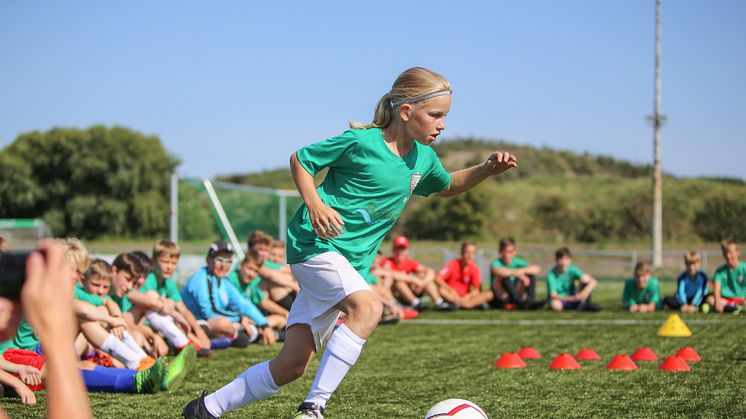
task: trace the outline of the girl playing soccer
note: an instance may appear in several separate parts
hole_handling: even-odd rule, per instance
[[[416,67],[406,70],[396,79],[390,92],[384,95],[377,104],[373,122],[367,125],[352,122],[350,130],[336,137],[303,148],[292,155],[290,162],[293,177],[304,202],[288,226],[287,259],[301,288],[290,310],[284,346],[274,359],[252,366],[227,385],[211,394],[204,393],[187,404],[182,413],[185,418],[214,418],[245,405],[273,396],[281,387],[303,375],[311,360],[333,328],[340,312],[346,313],[346,319],[329,340],[308,396],[298,409],[295,418],[322,418],[326,403],[359,356],[363,346],[381,318],[381,304],[377,301],[365,279],[370,273],[370,266],[382,241],[395,222],[413,194],[425,196],[436,192],[445,197],[465,192],[487,178],[518,166],[516,157],[507,152],[495,152],[482,164],[448,174],[430,145],[444,129],[451,102],[451,86],[444,77],[428,69]],[[330,169],[319,188],[314,187],[314,176],[325,167]]]

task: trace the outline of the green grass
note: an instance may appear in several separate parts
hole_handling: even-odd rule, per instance
[[[446,313],[426,312],[421,319],[494,319],[498,320],[643,319],[651,322],[629,325],[558,325],[474,324],[462,325],[404,324],[379,327],[367,344],[357,364],[330,401],[326,412],[328,418],[421,418],[432,404],[447,398],[464,398],[479,404],[491,417],[742,417],[746,416],[746,350],[744,344],[746,316],[692,314],[682,316],[694,333],[690,338],[659,338],[655,332],[669,313],[633,315],[622,312],[618,301],[620,289],[617,283],[602,282],[594,297],[607,309],[599,313],[504,312],[496,310]],[[185,403],[205,389],[215,390],[251,365],[273,356],[280,347],[252,346],[244,350],[232,349],[217,352],[211,359],[198,361],[198,365],[177,391],[152,395],[91,394],[91,402],[96,418],[176,417]],[[668,373],[657,370],[658,362],[640,362],[638,371],[609,371],[603,368],[616,353],[631,354],[638,346],[650,346],[661,358],[672,354],[685,345],[694,347],[704,360],[693,364],[690,373]],[[284,387],[278,396],[223,417],[289,418],[306,394],[318,365],[316,359],[305,377]],[[546,368],[553,357],[562,352],[574,353],[585,347],[595,348],[604,361],[584,362],[581,370],[557,371]],[[491,367],[502,352],[518,350],[522,346],[534,346],[545,358],[527,361],[528,369],[502,370]],[[44,412],[44,392],[36,394],[40,404],[34,407],[21,406],[14,398],[3,398],[3,406],[12,418],[41,417]]]

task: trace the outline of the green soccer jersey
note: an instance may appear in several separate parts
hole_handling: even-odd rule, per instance
[[[287,253],[289,264],[298,263],[325,252],[336,252],[345,257],[364,279],[370,276],[369,268],[382,241],[405,207],[412,195],[425,196],[448,189],[451,179],[450,174],[444,169],[434,150],[430,147],[414,142],[411,151],[403,157],[396,156],[387,146],[379,128],[346,131],[342,135],[300,149],[296,154],[300,163],[309,174],[315,175],[324,168],[330,168],[325,178],[317,190],[322,201],[339,213],[345,224],[343,233],[334,239],[320,239],[313,230],[307,207],[303,204],[296,213],[288,227]]]
[[[514,257],[510,264],[506,265],[500,258],[498,258],[492,261],[491,266],[490,272],[491,284],[494,283],[495,276],[492,272],[492,268],[498,267],[505,268],[514,269],[523,268],[528,266],[528,262],[523,259],[518,257]],[[509,279],[514,285],[518,279],[512,275]]]
[[[646,304],[653,302],[657,305],[659,305],[661,300],[659,283],[658,278],[650,277],[645,288],[639,289],[636,284],[634,278],[626,279],[622,300],[624,307],[629,307],[633,305]]]
[[[39,343],[39,340],[35,333],[26,319],[22,319],[16,333],[12,339],[4,342],[0,343],[0,354],[9,348],[30,350],[33,351]]]
[[[143,285],[139,288],[138,292],[144,293],[148,291],[156,291],[158,295],[165,298],[169,298],[176,302],[181,302],[182,299],[180,291],[176,283],[171,278],[167,278],[161,282],[158,281],[155,273],[151,272],[147,276]]]
[[[730,269],[727,264],[720,267],[716,270],[713,278],[713,282],[721,284],[721,296],[727,298],[733,298],[735,297],[746,298],[746,263],[739,261],[738,265],[734,269]]]
[[[132,304],[131,303],[127,297],[126,293],[123,297],[119,298],[119,297],[115,295],[111,295],[109,296],[111,300],[115,302],[119,307],[121,312],[124,313],[128,311],[132,308]]]
[[[559,296],[569,296],[575,294],[575,281],[581,279],[584,273],[581,269],[571,264],[566,268],[564,272],[559,273],[556,266],[548,272],[547,279],[547,290],[549,297],[552,293],[556,293]]]
[[[239,278],[239,274],[237,273],[234,275],[229,275],[227,278],[240,292],[250,300],[253,304],[258,306],[264,299],[264,294],[260,287],[262,279],[259,275],[247,284],[242,284]]]
[[[102,306],[104,303],[103,298],[99,296],[91,294],[84,290],[81,284],[77,283],[74,289],[74,297],[75,299],[87,302],[97,307]]]

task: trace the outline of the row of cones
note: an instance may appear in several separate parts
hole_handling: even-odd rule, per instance
[[[616,354],[605,368],[612,370],[634,370],[638,368],[634,361],[658,361],[658,356],[648,347],[637,348],[632,357],[625,354]],[[702,359],[692,347],[682,347],[674,356],[668,357],[658,368],[665,371],[691,371],[686,361],[698,362]],[[567,353],[560,354],[550,363],[549,368],[554,369],[577,369],[581,368],[577,360],[591,361],[602,359],[593,349],[582,349],[575,357]],[[542,357],[535,348],[523,348],[518,352],[508,352],[503,354],[495,364],[496,368],[523,368],[527,366],[524,359],[537,359]]]

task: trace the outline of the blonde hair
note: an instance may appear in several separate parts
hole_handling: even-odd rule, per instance
[[[730,238],[721,242],[721,251],[724,253],[728,251],[732,248],[733,248],[738,251],[738,245],[737,243],[734,239]]]
[[[699,263],[701,259],[699,253],[696,251],[692,250],[687,252],[684,255],[684,260],[686,264],[690,264]]]
[[[78,238],[67,238],[62,241],[64,249],[64,260],[73,262],[77,269],[81,274],[86,272],[90,264],[90,258],[87,250],[84,244]]]
[[[93,276],[95,276],[105,280],[111,281],[113,278],[113,273],[111,265],[107,262],[101,259],[94,259],[91,263],[89,267],[84,276],[86,280],[90,279]]]
[[[156,259],[159,257],[164,255],[173,257],[178,258],[180,257],[180,250],[179,246],[175,243],[169,240],[164,239],[157,242],[154,246],[152,252],[152,258]]]
[[[441,75],[431,70],[421,67],[414,67],[406,70],[397,77],[390,91],[383,96],[377,103],[374,114],[373,121],[367,125],[356,121],[350,122],[349,126],[353,129],[385,128],[390,125],[393,119],[394,110],[405,103],[414,103],[427,99],[424,97],[439,92],[445,92],[452,93],[452,89],[447,79]]]
[[[279,239],[275,239],[272,241],[271,248],[279,248],[284,249],[286,246],[285,242]]]

